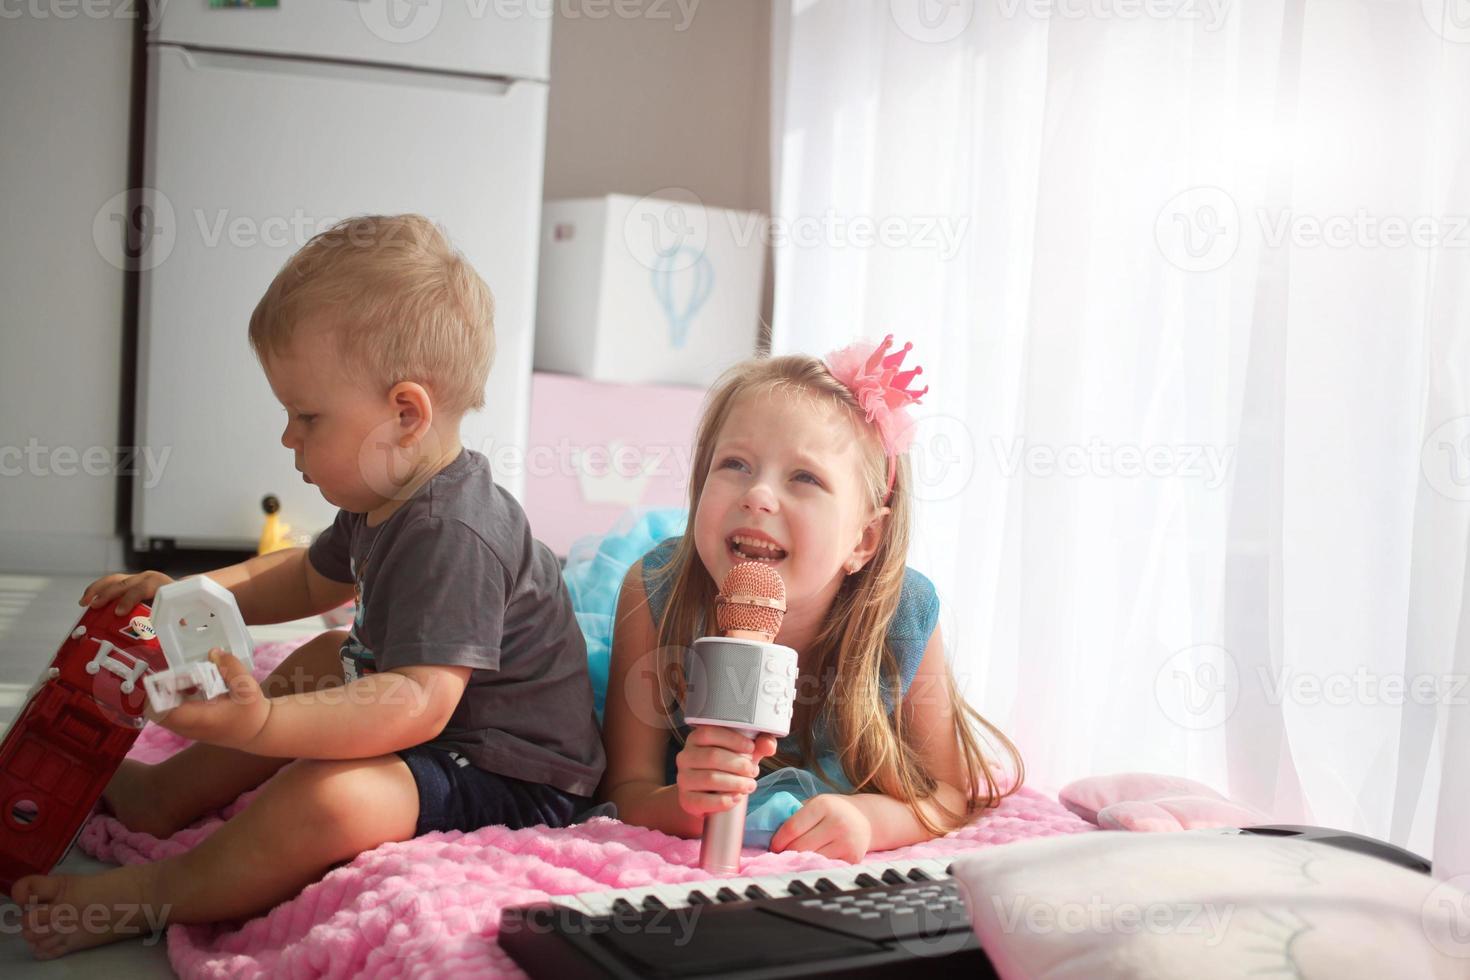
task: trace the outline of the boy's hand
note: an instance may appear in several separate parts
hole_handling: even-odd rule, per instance
[[[678,798],[681,807],[690,814],[698,815],[729,810],[736,804],[738,796],[748,794],[755,789],[758,772],[758,760],[774,753],[776,746],[773,736],[760,735],[753,741],[736,731],[718,726],[697,726],[691,732],[683,748],[676,757]]]
[[[169,577],[157,571],[147,571],[137,574],[116,574],[105,576],[87,586],[78,604],[95,608],[107,602],[116,601],[115,614],[124,615],[139,602],[151,602],[159,588],[174,581]]]
[[[823,794],[811,798],[776,831],[771,840],[770,850],[777,853],[785,851],[815,851],[825,856],[851,863],[859,862],[866,855],[872,838],[872,826],[867,816],[844,794]]]
[[[228,689],[227,693],[206,701],[186,701],[160,715],[145,705],[145,714],[147,718],[184,737],[225,747],[245,750],[264,727],[271,711],[270,699],[264,695],[258,683],[240,661],[231,654],[217,648],[210,651],[210,661],[217,666]]]

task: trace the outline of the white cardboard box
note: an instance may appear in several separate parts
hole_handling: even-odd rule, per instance
[[[567,373],[590,379],[626,383],[667,383],[706,386],[731,365],[755,354],[764,262],[766,219],[760,214],[705,207],[698,201],[612,195],[598,198],[546,202],[543,214],[534,363],[537,370]]]

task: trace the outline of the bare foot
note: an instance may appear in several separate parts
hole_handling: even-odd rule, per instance
[[[154,788],[150,773],[153,767],[136,760],[124,759],[102,794],[102,800],[108,810],[130,830],[146,833],[160,839],[167,839],[184,826],[165,806],[165,794]]]
[[[165,925],[171,907],[150,902],[156,875],[156,865],[148,863],[126,866],[95,875],[31,875],[17,881],[11,895],[22,911],[22,935],[36,959],[52,959],[73,951],[125,939],[150,936],[144,943],[153,944]]]

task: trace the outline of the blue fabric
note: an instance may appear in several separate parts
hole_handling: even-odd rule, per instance
[[[578,623],[586,641],[589,670],[593,686],[595,711],[600,725],[603,719],[610,664],[613,627],[621,585],[629,569],[655,545],[671,536],[682,535],[686,524],[686,510],[675,508],[630,512],[606,535],[580,539],[571,546],[563,572]]]
[[[629,569],[642,558],[645,590],[655,625],[667,604],[668,586],[652,573],[668,564],[687,523],[687,512],[681,508],[633,512],[606,535],[580,540],[571,547],[563,574],[586,641],[597,716],[602,721],[607,690],[614,619],[621,585]],[[744,845],[767,849],[776,830],[808,800],[822,792],[853,792],[823,731],[817,731],[815,748],[820,774],[790,766],[762,775],[748,801]],[[910,567],[906,571],[899,605],[886,636],[896,657],[903,691],[907,692],[938,620],[939,600],[931,581]],[[682,743],[671,738],[666,759],[666,782],[672,784],[677,776],[674,759]],[[796,736],[789,736],[777,743],[784,754],[795,755],[800,751]],[[675,719],[682,739],[691,731],[683,722],[682,708],[676,706]],[[580,817],[616,814],[608,803]],[[891,708],[891,694],[883,693]]]
[[[500,824],[515,829],[543,824],[554,827],[565,826],[592,804],[589,798],[566,793],[556,787],[524,781],[478,768],[454,751],[424,744],[396,752],[409,767],[418,789],[419,811],[415,836],[431,832],[457,830],[469,833],[485,826]]]

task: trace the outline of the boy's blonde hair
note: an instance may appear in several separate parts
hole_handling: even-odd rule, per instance
[[[437,412],[456,417],[483,407],[485,386],[494,356],[494,299],[487,285],[435,224],[419,214],[352,217],[313,237],[278,273],[255,308],[248,327],[251,346],[261,360],[284,353],[304,321],[316,320],[333,333],[342,367],[359,382],[385,393],[397,382],[413,381],[429,390]]]
[[[943,691],[908,691],[908,700],[939,698],[951,708],[967,781],[965,813],[947,811],[946,825],[935,824],[919,805],[934,795],[936,784],[902,719],[903,692],[896,655],[887,642],[887,630],[899,606],[905,574],[911,511],[910,473],[907,457],[899,457],[887,516],[876,553],[861,570],[845,578],[810,653],[820,687],[817,699],[797,698],[791,726],[801,748],[797,759],[778,754],[762,761],[765,772],[786,764],[816,771],[815,736],[819,722],[826,727],[845,776],[858,792],[880,792],[908,803],[920,824],[932,835],[952,831],[980,809],[992,807],[1022,785],[1024,766],[1016,746],[963,699],[947,666]],[[690,474],[690,519],[692,523],[711,464],[716,440],[738,397],[779,391],[806,396],[847,412],[864,448],[864,491],[875,515],[885,503],[888,458],[853,394],[817,359],[803,354],[748,360],[729,370],[710,392],[698,430]],[[716,585],[700,561],[691,532],[683,535],[672,558],[657,574],[668,588],[668,600],[658,628],[660,700],[666,713],[683,697],[682,651],[712,625]],[[1012,762],[1009,784],[1002,787],[982,746],[988,735]],[[889,714],[882,699],[884,690],[891,692],[893,708]]]

